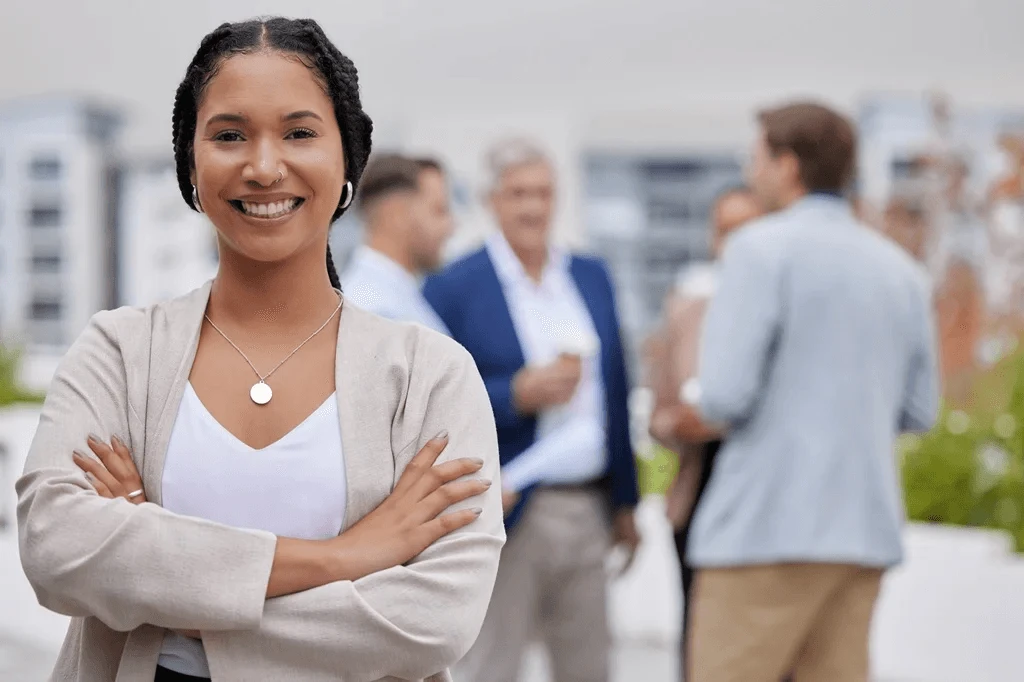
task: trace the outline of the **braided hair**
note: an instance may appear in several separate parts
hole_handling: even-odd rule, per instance
[[[185,202],[194,210],[200,210],[193,202],[191,175],[194,165],[194,139],[197,123],[197,111],[205,89],[226,59],[234,55],[273,50],[296,55],[312,70],[332,103],[342,139],[347,180],[352,183],[352,192],[356,189],[370,153],[372,121],[363,110],[358,89],[358,74],[353,62],[338,50],[313,19],[289,19],[276,17],[235,23],[224,23],[203,38],[176,93],[172,118],[172,133],[178,185]],[[328,245],[326,263],[332,286],[340,289],[340,281]],[[346,211],[339,204],[330,221],[335,222]]]

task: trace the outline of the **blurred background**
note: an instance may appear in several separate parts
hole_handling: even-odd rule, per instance
[[[449,174],[457,232],[446,248],[452,258],[476,246],[493,225],[481,203],[483,150],[498,136],[525,135],[543,144],[556,160],[558,184],[557,240],[605,256],[612,270],[634,379],[640,376],[640,350],[681,267],[708,259],[709,203],[721,189],[740,182],[758,108],[798,97],[819,99],[851,115],[861,132],[856,205],[863,220],[894,238],[929,267],[935,281],[946,395],[941,423],[931,434],[902,441],[899,454],[909,515],[908,562],[888,576],[872,634],[876,679],[937,682],[1024,680],[1018,640],[1024,624],[1024,471],[1024,355],[1017,347],[1024,320],[1024,4],[1017,0],[862,0],[851,2],[711,0],[546,0],[497,5],[464,0],[315,3],[218,0],[173,2],[39,0],[5,3],[0,15],[0,309],[0,680],[44,680],[64,634],[65,620],[38,607],[18,563],[12,489],[34,429],[38,402],[60,356],[95,311],[122,305],[144,305],[186,292],[215,274],[216,252],[211,226],[182,202],[174,176],[170,127],[172,96],[201,37],[221,22],[266,14],[313,17],[359,68],[365,107],[375,122],[374,147],[438,156]],[[632,416],[645,500],[640,511],[644,544],[634,569],[614,584],[611,599],[617,680],[674,680],[680,603],[676,560],[660,497],[673,474],[672,459],[646,439],[649,400],[638,386]],[[362,237],[357,219],[346,217],[335,226],[332,244],[340,270]],[[536,656],[524,680],[547,680],[543,658]]]

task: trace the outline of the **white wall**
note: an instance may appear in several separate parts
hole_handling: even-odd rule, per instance
[[[426,110],[443,108],[482,111],[565,108],[590,116],[623,113],[649,114],[653,123],[679,115],[682,128],[721,118],[718,130],[738,130],[733,118],[775,98],[811,93],[849,106],[862,91],[946,88],[959,100],[974,103],[1024,103],[1024,41],[1019,40],[1019,27],[1024,24],[1024,4],[1016,0],[937,1],[892,3],[885,0],[827,3],[810,0],[698,0],[683,3],[676,0],[526,0],[504,5],[457,0],[440,4],[395,0],[366,3],[324,3],[313,0],[294,0],[285,10],[292,16],[313,16],[359,67],[366,104],[374,118],[413,120]],[[185,0],[142,7],[131,0],[106,0],[93,4],[67,0],[8,3],[0,30],[0,61],[20,66],[0,72],[0,92],[9,97],[49,91],[83,91],[101,94],[130,107],[135,116],[126,142],[165,151],[169,144],[169,116],[174,92],[201,37],[220,22],[283,12],[275,0]],[[644,134],[642,130],[604,129],[614,137]]]

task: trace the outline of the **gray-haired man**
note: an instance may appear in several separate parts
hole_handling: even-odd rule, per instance
[[[629,439],[625,366],[611,282],[601,261],[564,252],[549,243],[555,179],[550,159],[528,141],[510,141],[497,146],[489,157],[495,181],[489,198],[500,227],[483,249],[457,262],[425,283],[424,293],[457,340],[472,354],[487,386],[497,425],[503,487],[512,501],[505,523],[510,538],[503,551],[491,604],[477,643],[454,671],[459,682],[517,682],[523,650],[531,638],[541,636],[547,646],[557,681],[607,682],[610,641],[607,621],[605,559],[612,541],[635,551],[638,541],[632,513],[637,501],[635,465]]]

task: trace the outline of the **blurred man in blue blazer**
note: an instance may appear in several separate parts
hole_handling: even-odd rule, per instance
[[[570,254],[551,245],[550,231],[555,189],[553,165],[543,151],[526,140],[509,140],[496,145],[487,157],[491,179],[490,202],[500,229],[487,239],[485,246],[427,280],[423,293],[455,338],[472,354],[487,386],[497,424],[509,539],[505,546],[489,611],[477,642],[455,671],[458,682],[517,682],[523,652],[531,637],[541,635],[548,649],[555,680],[608,681],[610,640],[606,609],[606,558],[613,543],[625,547],[630,561],[639,541],[633,515],[638,495],[627,408],[628,386],[612,283],[600,260]]]

